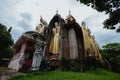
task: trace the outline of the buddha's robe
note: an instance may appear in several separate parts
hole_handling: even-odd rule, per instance
[[[42,43],[38,41],[35,45],[35,49],[36,49],[33,55],[32,68],[32,70],[39,70],[41,62],[43,55],[43,46],[42,48],[43,44]]]
[[[61,28],[57,27],[53,29],[53,37],[51,39],[50,43],[49,52],[53,54],[58,54],[59,48],[59,33],[60,29]]]
[[[78,58],[78,48],[77,43],[75,30],[71,28],[68,32],[69,44],[69,49],[70,55],[70,59],[74,59]]]

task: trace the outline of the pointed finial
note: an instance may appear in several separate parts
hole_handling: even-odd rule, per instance
[[[56,14],[58,14],[58,8],[56,11]]]
[[[42,16],[40,14],[40,19],[42,19]]]
[[[38,29],[38,27],[36,23],[36,32]]]
[[[38,27],[37,23],[36,26],[37,27]]]
[[[42,18],[41,14],[40,17],[40,23],[42,19]]]
[[[71,11],[69,9],[69,15],[71,15]]]

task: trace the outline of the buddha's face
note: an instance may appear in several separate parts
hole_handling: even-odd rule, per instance
[[[55,26],[58,26],[58,22],[55,22]]]
[[[84,22],[82,22],[82,26],[86,26],[86,23]]]

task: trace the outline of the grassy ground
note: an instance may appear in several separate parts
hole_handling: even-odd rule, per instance
[[[120,80],[120,74],[113,73],[108,71],[102,70],[98,70],[100,71],[91,71],[82,73],[80,72],[65,72],[57,71],[43,72],[37,72],[27,73],[27,75],[21,76],[17,76],[13,78],[10,79],[13,80]]]
[[[0,80],[8,80],[12,77],[20,75],[26,75],[24,73],[16,72],[7,68],[8,67],[0,67]]]
[[[8,68],[4,67],[0,67],[0,73],[4,72],[8,70]]]

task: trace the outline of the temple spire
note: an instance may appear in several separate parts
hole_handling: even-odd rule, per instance
[[[56,11],[56,14],[58,14],[58,8]]]
[[[41,14],[40,17],[40,23],[42,19],[42,18]]]
[[[71,11],[69,9],[69,15],[71,15]]]
[[[42,16],[40,14],[40,23],[45,24],[43,25],[48,25],[48,23],[44,20]]]

